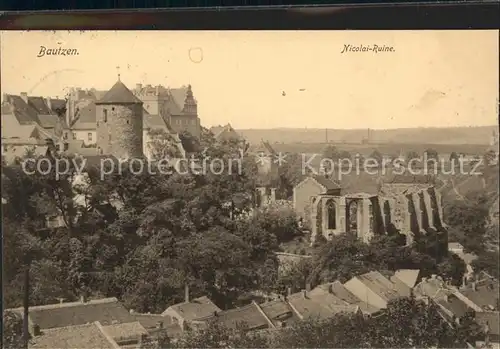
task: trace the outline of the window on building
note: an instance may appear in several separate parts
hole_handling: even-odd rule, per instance
[[[333,200],[329,200],[326,205],[327,211],[328,223],[327,227],[329,228],[327,229],[336,229],[336,221],[337,215],[335,202]]]
[[[74,140],[78,139],[77,138],[77,136],[76,132],[74,132],[72,133],[73,139]]]
[[[103,111],[104,121],[106,124],[107,120],[107,109],[105,109]]]
[[[115,109],[116,108],[112,107],[112,111],[115,111]]]
[[[93,136],[91,132],[89,132],[88,135],[88,141],[91,142],[92,142],[93,138],[92,136]]]

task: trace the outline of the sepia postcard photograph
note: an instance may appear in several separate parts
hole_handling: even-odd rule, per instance
[[[500,348],[499,253],[499,30],[351,31],[1,31],[2,264],[3,349],[328,348]]]

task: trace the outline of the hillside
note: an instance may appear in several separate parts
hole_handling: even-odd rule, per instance
[[[498,130],[498,126],[483,126],[479,127],[460,127],[438,128],[411,128],[370,130],[369,133],[370,142],[375,144],[380,143],[426,144],[463,144],[488,145],[490,141],[493,131]],[[356,143],[360,144],[363,139],[367,138],[368,134],[368,129],[312,129],[280,128],[278,129],[241,129],[237,131],[251,143],[258,143],[262,139],[269,141],[271,143],[325,143],[326,138],[329,142],[340,143]]]

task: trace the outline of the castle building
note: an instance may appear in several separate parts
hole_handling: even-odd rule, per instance
[[[173,132],[178,133],[185,131],[200,139],[201,131],[201,126],[197,108],[197,102],[194,97],[191,85],[185,86],[175,89],[166,88],[160,85],[156,86],[137,84],[133,92],[136,97],[143,101],[146,112],[153,115],[159,115],[170,127]]]
[[[115,84],[100,100],[95,103],[96,109],[97,150],[99,154],[110,155],[120,158],[134,158],[143,156],[143,102],[138,99],[119,79]]]

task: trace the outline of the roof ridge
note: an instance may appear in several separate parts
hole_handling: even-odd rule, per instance
[[[83,306],[97,304],[117,303],[118,299],[115,297],[109,297],[111,298],[106,298],[91,300],[85,303],[78,301],[62,303],[56,303],[44,305],[30,306],[29,310],[33,311],[42,310],[62,308],[79,306]],[[8,310],[19,311],[24,309],[21,307],[17,307],[19,308],[7,309]]]

